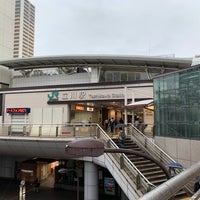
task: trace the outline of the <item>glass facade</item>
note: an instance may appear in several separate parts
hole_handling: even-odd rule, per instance
[[[196,139],[200,140],[200,65],[191,67],[184,70],[169,74],[157,77],[154,80],[154,93],[155,113],[155,117],[154,121],[155,125],[154,129],[154,133],[156,136],[173,137],[177,138]]]
[[[99,81],[102,82],[126,82],[131,81],[144,80],[148,80],[148,78],[146,72],[139,72],[135,71],[135,72],[126,71],[122,69],[120,70],[122,71],[117,71],[111,70],[113,71],[105,70],[101,70],[100,78]],[[152,75],[155,75],[155,73],[152,73]]]

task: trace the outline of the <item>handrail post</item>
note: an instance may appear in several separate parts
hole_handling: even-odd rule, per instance
[[[161,150],[160,155],[160,160],[162,163],[163,159],[163,152]]]
[[[42,126],[39,126],[39,136],[42,136]]]
[[[109,149],[111,147],[111,143],[110,139],[109,139],[106,144]]]
[[[57,124],[56,129],[56,137],[58,137],[58,132],[59,128]]]
[[[9,125],[8,128],[8,135],[11,136],[11,125]]]
[[[147,138],[145,138],[145,148],[147,148]]]
[[[124,167],[124,158],[123,153],[120,157],[120,169],[123,169]]]
[[[139,174],[137,174],[136,179],[136,185],[137,189],[140,189],[141,185],[141,178]]]
[[[96,129],[96,134],[97,138],[100,138],[100,131],[98,127],[98,125]]]
[[[73,131],[74,131],[73,135],[75,138],[76,135],[75,130],[76,132],[76,128],[73,124]]]
[[[26,135],[26,126],[23,126],[23,135]]]

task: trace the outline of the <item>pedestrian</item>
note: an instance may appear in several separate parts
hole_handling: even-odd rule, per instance
[[[34,190],[35,192],[39,192],[40,183],[37,177],[34,182]]]
[[[124,148],[124,143],[126,138],[126,134],[123,128],[120,127],[119,130],[120,128],[118,140],[119,142],[119,146],[120,148]]]
[[[124,124],[124,121],[121,117],[119,121],[120,124]]]
[[[135,122],[135,127],[138,128],[139,123],[139,119],[140,118],[136,117]]]
[[[112,117],[110,121],[110,122],[111,135],[115,134],[114,133],[116,123],[113,117]]]

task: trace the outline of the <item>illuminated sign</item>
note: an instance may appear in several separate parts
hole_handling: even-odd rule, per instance
[[[30,113],[30,108],[7,108],[6,111],[6,113]]]
[[[91,107],[87,107],[87,111],[89,111],[93,112],[94,110],[95,109]]]
[[[76,105],[75,110],[79,110],[84,111],[84,106],[78,105]]]

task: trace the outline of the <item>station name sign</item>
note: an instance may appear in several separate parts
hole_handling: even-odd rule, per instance
[[[50,93],[48,95],[48,99],[50,102],[63,101],[68,101],[87,100],[105,100],[124,99],[125,97],[124,90],[122,89],[100,89],[98,90],[85,90],[67,91],[62,91],[54,90]],[[127,93],[127,98],[129,95],[129,99],[131,97],[131,93]]]
[[[7,108],[6,111],[6,113],[30,113],[30,108]]]
[[[122,99],[124,98],[124,94],[122,92],[114,91],[105,91],[107,90],[102,91],[98,90],[100,91],[75,91],[63,92],[61,95],[61,99],[64,100],[97,100],[114,99]]]

